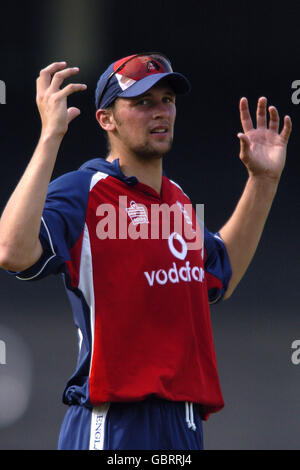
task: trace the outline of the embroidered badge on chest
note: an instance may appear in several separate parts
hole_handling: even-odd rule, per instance
[[[139,206],[135,201],[131,201],[130,203],[130,207],[126,209],[126,211],[132,222],[134,226],[135,225],[146,223],[149,223],[148,217],[145,209],[143,206]]]

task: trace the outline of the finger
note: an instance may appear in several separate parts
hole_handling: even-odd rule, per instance
[[[67,111],[68,117],[68,123],[69,123],[81,114],[81,111],[79,109],[74,107],[69,107]]]
[[[45,90],[50,86],[52,75],[57,72],[57,71],[62,69],[66,66],[66,62],[64,61],[62,62],[57,62],[53,63],[41,70],[38,78],[37,79],[37,86],[41,92]]]
[[[62,89],[56,94],[57,98],[60,98],[69,96],[74,93],[79,91],[83,91],[87,89],[87,85],[85,84],[79,84],[71,83]]]
[[[270,106],[269,109],[270,120],[269,121],[269,129],[277,133],[279,128],[279,115],[277,110],[274,106]]]
[[[79,68],[77,67],[71,67],[73,68],[69,68],[56,72],[53,76],[51,84],[51,88],[54,92],[59,90],[64,80],[75,74],[79,73]]]
[[[285,116],[284,119],[284,126],[280,134],[280,135],[284,140],[287,143],[292,130],[292,124],[291,119],[289,116]]]
[[[264,97],[262,97],[258,99],[256,114],[257,128],[266,127],[266,111],[267,99]]]
[[[240,117],[243,130],[245,133],[253,129],[253,125],[248,106],[248,101],[244,96],[240,101],[239,107],[240,111]]]

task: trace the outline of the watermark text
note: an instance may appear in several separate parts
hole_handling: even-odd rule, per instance
[[[294,365],[296,365],[300,364],[300,340],[294,340],[292,343],[291,348],[294,350],[291,356],[291,360]]]
[[[202,248],[203,244],[203,234],[199,222],[204,220],[204,204],[197,204],[194,211],[192,204],[182,204],[179,200],[171,205],[165,203],[161,204],[151,204],[150,207],[132,200],[128,200],[126,196],[119,196],[119,200],[117,205],[107,203],[99,205],[96,209],[96,217],[99,218],[96,227],[96,232],[97,238],[101,240],[108,239],[146,239],[157,240],[159,239],[168,240],[173,233],[177,233],[179,237],[184,236],[187,242],[187,248],[191,250],[198,250]]]
[[[6,104],[6,85],[4,81],[0,80],[0,104]]]
[[[0,365],[5,365],[6,363],[6,343],[2,340],[0,340]]]

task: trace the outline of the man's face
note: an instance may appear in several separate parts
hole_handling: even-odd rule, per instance
[[[162,82],[154,86],[144,94],[134,98],[126,99],[120,98],[116,100],[113,110],[113,114],[116,126],[115,135],[118,139],[119,144],[126,150],[128,150],[141,158],[161,157],[171,149],[173,140],[175,117],[176,117],[175,94],[170,86],[166,83]]]

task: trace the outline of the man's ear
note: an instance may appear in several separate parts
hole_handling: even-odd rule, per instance
[[[111,109],[98,109],[96,112],[96,119],[103,130],[108,131],[113,131],[115,128],[115,122],[113,114]]]

